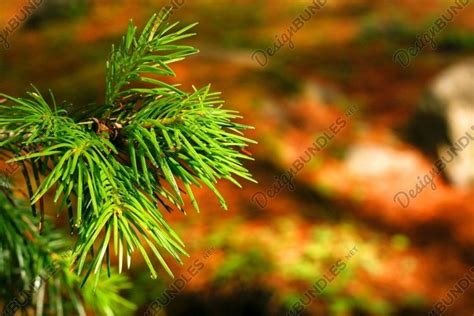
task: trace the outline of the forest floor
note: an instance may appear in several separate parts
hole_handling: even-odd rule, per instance
[[[257,127],[247,135],[260,142],[249,149],[256,160],[249,165],[259,184],[246,184],[240,190],[224,182],[218,186],[228,202],[229,211],[223,212],[210,192],[198,191],[196,198],[202,202],[202,214],[188,212],[187,216],[177,213],[167,215],[177,227],[193,258],[210,246],[215,236],[229,232],[248,241],[227,240],[236,249],[250,249],[252,242],[277,266],[260,281],[263,288],[282,293],[304,293],[309,282],[293,282],[295,278],[280,276],[289,257],[296,256],[300,265],[306,249],[317,244],[311,236],[313,231],[329,229],[335,234],[326,246],[339,255],[344,253],[347,243],[338,239],[350,225],[349,233],[366,253],[359,257],[363,266],[342,293],[367,292],[369,305],[381,300],[392,303],[395,315],[420,315],[426,312],[474,266],[474,221],[473,190],[458,190],[442,178],[436,179],[436,190],[427,189],[405,209],[393,201],[394,193],[415,187],[417,176],[429,171],[434,160],[406,140],[404,131],[432,78],[448,65],[471,55],[474,48],[474,36],[468,36],[460,43],[453,44],[453,39],[474,32],[474,6],[467,7],[440,36],[438,51],[426,50],[406,69],[393,61],[392,55],[398,48],[411,46],[417,34],[426,30],[432,20],[445,10],[450,2],[402,0],[395,3],[348,0],[330,2],[294,36],[295,49],[283,48],[263,68],[251,59],[253,49],[269,47],[275,35],[284,32],[305,6],[282,0],[278,8],[270,1],[233,1],[234,10],[227,10],[226,5],[203,0],[184,5],[175,14],[186,21],[200,21],[193,44],[201,49],[201,54],[177,65],[173,83],[181,82],[185,88],[211,83],[214,90],[222,91],[227,107],[239,110],[245,118],[243,122]],[[61,19],[42,24],[38,30],[28,27],[11,37],[13,48],[0,54],[0,86],[3,93],[21,94],[31,81],[42,89],[53,88],[58,98],[84,105],[99,99],[102,93],[103,62],[111,45],[123,32],[130,17],[141,23],[150,15],[152,4],[158,8],[157,1],[99,1],[86,15],[70,20]],[[296,175],[294,192],[284,188],[262,208],[253,201],[254,194],[270,189],[281,174],[292,167],[294,161],[352,105],[356,110],[347,120],[347,126]],[[219,253],[210,258],[203,273],[190,284],[187,292],[207,291],[230,251],[219,247]],[[474,294],[472,290],[465,293],[448,310],[445,315],[465,315],[474,311]],[[22,4],[1,3],[0,8],[0,26],[20,9]],[[306,276],[316,280],[319,275],[309,272]],[[316,303],[312,312],[325,310]],[[187,268],[175,266],[178,275]],[[410,305],[410,298],[420,303]]]

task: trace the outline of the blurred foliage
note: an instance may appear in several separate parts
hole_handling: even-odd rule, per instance
[[[429,20],[419,23],[408,22],[408,19],[396,14],[389,18],[382,18],[374,14],[370,14],[362,19],[361,28],[357,41],[360,45],[367,45],[373,42],[382,42],[393,50],[394,46],[398,48],[404,44],[406,49],[414,44],[418,36],[428,32],[435,23],[436,19]],[[450,51],[462,52],[463,50],[470,51],[474,50],[474,33],[458,27],[450,26],[438,33],[435,40],[438,45],[437,52]]]
[[[54,20],[61,20],[75,18],[82,16],[86,14],[90,8],[91,2],[93,0],[45,0],[38,10],[27,22],[27,26],[36,28],[44,24],[50,23]]]
[[[252,285],[259,286],[264,290],[273,294],[271,301],[272,306],[267,306],[268,310],[282,310],[290,308],[319,277],[328,272],[330,267],[339,259],[344,260],[350,249],[357,246],[357,252],[347,262],[347,268],[331,282],[322,294],[321,299],[312,303],[307,309],[311,311],[323,309],[329,315],[342,315],[350,311],[358,310],[371,315],[389,315],[395,310],[409,301],[409,295],[399,303],[380,298],[376,290],[363,281],[366,275],[376,276],[383,272],[386,254],[400,253],[407,249],[409,242],[406,236],[396,235],[392,237],[392,242],[386,245],[379,243],[383,240],[381,235],[366,236],[362,228],[350,223],[342,224],[328,224],[320,223],[309,226],[307,230],[310,234],[308,239],[301,239],[303,225],[299,220],[292,217],[278,219],[264,227],[242,227],[239,218],[224,224],[208,237],[206,244],[212,244],[221,249],[224,255],[220,260],[220,264],[209,278],[214,283],[213,290],[226,292],[230,290],[236,292],[241,288],[248,288]],[[406,264],[403,268],[407,274],[411,273],[413,267]],[[417,306],[423,306],[423,299]],[[248,239],[247,234],[253,237]],[[354,291],[355,286],[358,290]]]
[[[380,40],[390,42],[397,46],[401,42],[407,42],[414,41],[416,36],[419,32],[418,27],[410,24],[406,22],[406,19],[396,16],[389,19],[381,19],[378,15],[371,14],[361,19],[361,28],[358,39],[358,43],[366,45],[371,42]]]
[[[188,18],[195,21],[198,20],[202,21],[199,26],[199,32],[201,36],[210,39],[218,45],[222,47],[233,48],[252,47],[258,45],[258,38],[253,36],[258,29],[262,27],[265,21],[265,11],[264,9],[265,1],[261,0],[255,1],[237,1],[232,3],[232,8],[229,10],[229,4],[225,3],[217,3],[214,1],[199,1],[199,3],[188,3],[189,7],[191,11]],[[214,27],[216,26],[226,26],[224,27]]]
[[[20,298],[20,291],[29,291],[31,284],[36,284],[29,300],[25,304],[23,312],[27,310],[36,309],[37,315],[43,315],[42,310],[44,310],[46,315],[69,315],[73,314],[85,316],[86,310],[94,311],[96,315],[116,316],[129,315],[137,307],[121,295],[122,291],[133,286],[126,277],[113,272],[108,276],[102,275],[98,287],[94,288],[90,283],[81,288],[81,278],[71,271],[70,267],[73,263],[70,253],[71,245],[65,234],[53,229],[51,224],[48,220],[42,236],[34,223],[38,220],[33,216],[27,206],[22,204],[18,201],[8,200],[4,194],[0,192],[0,279],[2,286],[0,290],[1,303],[7,304],[17,298],[23,303],[26,297]],[[37,285],[40,275],[47,280]]]

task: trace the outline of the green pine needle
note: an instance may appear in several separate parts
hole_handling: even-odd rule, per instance
[[[161,80],[163,76],[176,76],[170,65],[198,52],[196,48],[176,43],[193,35],[189,31],[195,24],[179,28],[179,22],[171,24],[155,14],[140,33],[132,21],[119,46],[113,47],[110,59],[107,63],[105,104],[92,105],[88,115],[74,116],[57,106],[52,93],[48,102],[36,88],[23,99],[0,94],[7,101],[0,105],[0,149],[11,157],[10,162],[21,162],[28,166],[24,171],[25,180],[30,186],[31,168],[38,183],[30,194],[33,211],[37,203],[42,203],[46,193],[53,192],[55,202],[61,201],[58,211],[74,202],[74,209],[68,208],[70,230],[79,234],[73,250],[74,266],[78,274],[84,273],[84,283],[91,274],[99,275],[104,264],[110,273],[110,256],[117,256],[121,273],[124,260],[130,265],[132,254],[138,251],[151,271],[152,277],[156,277],[155,261],[159,263],[169,275],[173,275],[165,260],[166,252],[181,263],[181,256],[186,255],[183,243],[164,218],[162,212],[178,209],[184,212],[186,196],[194,208],[199,211],[198,201],[194,198],[193,187],[207,186],[216,196],[223,208],[227,208],[225,200],[216,188],[218,180],[225,179],[239,186],[238,178],[255,181],[241,161],[252,159],[243,148],[255,142],[243,136],[243,131],[252,127],[234,122],[240,118],[237,112],[223,109],[219,93],[212,92],[210,86],[195,88],[190,92],[181,91],[178,85],[170,85]]]

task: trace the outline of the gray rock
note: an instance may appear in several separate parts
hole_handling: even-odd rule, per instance
[[[445,161],[445,174],[452,183],[459,187],[474,187],[474,59],[469,59],[451,66],[434,79],[410,126],[410,133],[413,140],[430,154]],[[451,162],[451,156],[454,157]]]

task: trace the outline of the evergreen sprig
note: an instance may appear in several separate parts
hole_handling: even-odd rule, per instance
[[[38,229],[34,223],[34,218],[21,203],[15,200],[15,207],[8,202],[4,194],[0,194],[0,284],[0,296],[4,304],[2,315],[14,315],[18,309],[25,311],[34,307],[35,315],[86,315],[86,310],[93,310],[102,316],[125,315],[135,309],[134,305],[119,295],[122,290],[130,288],[131,284],[125,277],[114,273],[108,278],[103,274],[100,284],[96,288],[92,285],[87,285],[80,289],[81,281],[79,276],[71,271],[70,243],[61,232],[52,229],[48,222],[44,229],[45,233],[41,236]]]
[[[225,200],[216,188],[217,180],[226,179],[239,186],[236,176],[254,182],[251,175],[243,165],[242,160],[251,159],[244,148],[254,141],[243,137],[243,130],[251,127],[233,121],[240,118],[237,112],[223,109],[219,93],[211,92],[210,87],[194,88],[192,92],[182,91],[178,85],[172,85],[160,80],[161,76],[176,76],[169,65],[197,52],[193,47],[175,44],[195,34],[187,33],[195,24],[177,29],[179,23],[168,24],[166,15],[153,16],[139,35],[132,21],[118,48],[113,47],[107,66],[105,103],[91,106],[91,110],[79,115],[72,115],[56,104],[53,93],[49,102],[35,89],[22,99],[0,94],[6,101],[0,107],[1,149],[13,158],[8,162],[21,162],[34,214],[36,214],[36,203],[40,204],[42,224],[44,215],[43,199],[48,192],[52,192],[59,211],[67,209],[71,233],[78,234],[73,254],[75,266],[79,274],[85,270],[84,283],[92,272],[96,274],[96,285],[105,261],[109,274],[112,254],[118,257],[118,270],[122,273],[124,261],[129,268],[133,252],[139,251],[150,269],[152,277],[157,277],[152,256],[156,258],[168,273],[172,274],[165,261],[163,252],[170,253],[179,263],[181,255],[186,255],[182,241],[164,219],[162,211],[176,209],[184,211],[184,195],[188,195],[193,207],[199,212],[199,206],[193,194],[193,186],[205,186],[214,192],[222,206],[226,208]]]

